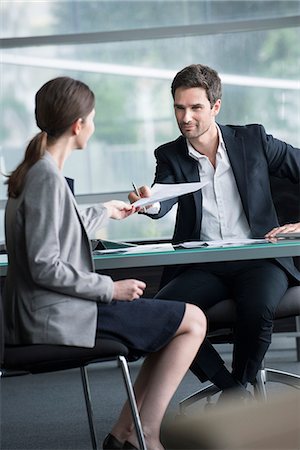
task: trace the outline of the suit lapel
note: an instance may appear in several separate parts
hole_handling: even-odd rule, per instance
[[[81,217],[76,200],[68,182],[68,180],[66,179],[58,168],[51,155],[47,152],[44,153],[46,154],[42,157],[51,165],[53,171],[60,176],[65,186],[65,194],[70,200],[73,204],[79,221],[82,229],[83,234],[87,244],[87,247],[91,250],[91,244]],[[94,265],[91,253],[92,252],[90,250],[89,261],[90,259],[91,270],[94,271]]]
[[[189,155],[187,145],[186,140],[183,136],[180,142],[178,155],[179,163],[179,168],[180,166],[184,176],[185,182],[197,182],[201,181],[200,178],[198,162]],[[202,218],[202,190],[192,193],[195,204],[195,230],[194,228],[195,235],[200,237],[200,226]]]
[[[248,194],[247,164],[245,152],[244,138],[236,136],[236,131],[229,127],[225,126],[219,125],[223,137],[230,162],[236,182],[237,186],[245,213],[249,221]]]
[[[80,212],[78,208],[78,205],[74,196],[73,192],[72,192],[68,183],[66,179],[66,193],[70,199],[73,204],[79,221],[82,229],[82,232],[88,248],[90,249],[89,256],[89,260],[91,267],[91,271],[94,271],[94,262],[93,262],[91,246],[90,240],[83,222],[82,219]]]
[[[185,138],[182,137],[182,139],[180,142],[178,156],[179,162],[179,166],[181,169],[185,179],[185,182],[198,182],[199,180],[199,174],[198,163],[196,160],[189,156]]]

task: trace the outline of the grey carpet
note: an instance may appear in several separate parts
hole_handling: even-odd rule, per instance
[[[21,377],[7,378],[1,380],[1,450],[91,450],[91,445],[79,371],[70,371],[39,375],[29,375]],[[113,363],[107,363],[100,366],[89,367],[89,373],[98,438],[101,443],[116,418],[126,396],[121,373]],[[300,362],[296,362],[295,340],[291,338],[280,338],[276,337],[266,358],[267,366],[300,374]],[[199,388],[199,381],[189,372],[185,377],[168,408],[167,417],[178,414],[178,401]],[[230,346],[218,346],[226,362],[230,363]],[[130,364],[131,375],[134,380],[141,362]],[[292,389],[272,383],[269,389]],[[204,408],[204,401],[196,408]]]

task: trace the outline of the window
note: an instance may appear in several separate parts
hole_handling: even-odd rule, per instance
[[[217,121],[221,123],[263,123],[268,132],[296,146],[300,146],[299,120],[300,116],[300,34],[299,29],[300,1],[88,1],[54,1],[50,2],[28,1],[11,2],[2,0],[2,27],[1,136],[0,159],[2,173],[11,172],[23,157],[25,144],[37,131],[34,121],[34,94],[45,81],[60,75],[66,75],[80,79],[89,84],[96,94],[96,132],[85,151],[75,153],[65,166],[65,175],[75,179],[75,192],[80,203],[88,204],[93,193],[93,199],[126,198],[133,179],[137,184],[151,184],[155,167],[153,152],[158,145],[176,138],[179,134],[174,118],[170,88],[171,81],[176,72],[188,64],[198,62],[209,65],[218,71],[223,81],[223,106]],[[102,236],[114,239],[171,237],[174,213],[157,222],[137,216],[121,222],[113,221],[108,229],[102,231]],[[6,194],[5,186],[1,184],[1,205],[4,210]],[[0,239],[4,238],[1,226]]]

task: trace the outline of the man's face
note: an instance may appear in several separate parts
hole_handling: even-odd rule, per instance
[[[178,125],[181,132],[187,139],[191,140],[199,138],[211,129],[211,127],[215,122],[215,117],[220,110],[221,100],[217,100],[212,108],[211,105],[207,97],[206,92],[203,88],[188,88],[180,87],[175,90],[174,106],[175,114]]]

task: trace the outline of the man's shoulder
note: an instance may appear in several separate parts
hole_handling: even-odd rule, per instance
[[[174,140],[163,144],[158,147],[157,146],[156,152],[159,151],[167,151],[170,149],[175,150],[173,149],[180,148],[186,145],[186,143],[185,138],[181,135],[176,139]]]
[[[229,124],[225,125],[217,124],[220,128],[222,133],[224,134],[230,133],[238,135],[245,135],[249,134],[249,135],[265,133],[265,129],[264,129],[263,125],[255,123],[252,124],[238,125]]]

